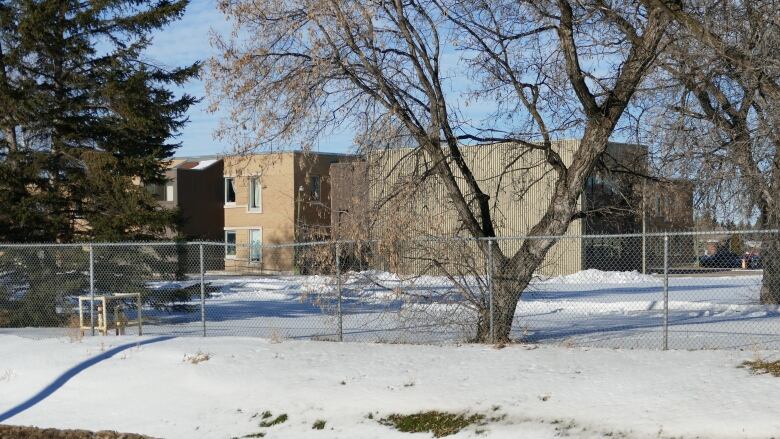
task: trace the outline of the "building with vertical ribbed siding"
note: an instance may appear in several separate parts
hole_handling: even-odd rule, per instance
[[[365,166],[335,165],[331,167],[334,197],[331,211],[334,231],[347,221],[366,225],[365,236],[377,236],[411,218],[403,227],[405,232],[422,236],[467,236],[447,192],[438,178],[432,175],[433,165],[423,151],[401,148],[373,153],[365,157]],[[567,274],[588,268],[623,270],[641,268],[642,254],[637,240],[573,239],[581,235],[638,233],[642,230],[643,194],[640,175],[648,175],[647,149],[641,145],[610,143],[599,164],[588,179],[579,201],[582,217],[573,221],[564,237],[551,250],[540,271],[549,275]],[[557,174],[547,162],[542,151],[514,143],[498,143],[462,147],[463,158],[471,169],[482,190],[490,196],[491,210],[498,237],[523,237],[542,218],[550,202]],[[675,199],[676,218],[689,219],[663,225],[667,230],[688,230],[692,224],[693,213],[690,186],[667,187],[654,183],[654,196]],[[554,142],[554,148],[560,155],[565,165],[571,164],[580,140],[562,140]],[[513,254],[523,241],[519,239],[498,241],[507,256]],[[471,198],[464,177],[455,174],[467,199]],[[354,216],[364,216],[370,210],[372,218],[370,224]],[[360,194],[362,179],[367,197],[349,195]],[[350,183],[342,187],[337,184],[341,181]]]

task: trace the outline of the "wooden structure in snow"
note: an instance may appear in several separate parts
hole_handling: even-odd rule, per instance
[[[142,306],[141,295],[138,293],[120,293],[118,294],[103,295],[94,297],[94,301],[97,305],[96,321],[94,327],[101,335],[107,335],[110,330],[114,330],[116,335],[124,335],[126,328],[130,326],[138,326],[138,335],[143,335],[142,322]],[[93,327],[89,312],[93,298],[90,296],[79,296],[78,300],[79,310],[79,323],[82,337],[86,330],[92,330]],[[136,319],[132,320],[127,320],[125,301],[129,299],[134,300],[136,307]],[[87,312],[85,313],[85,302],[87,303]],[[88,321],[85,322],[85,314]]]

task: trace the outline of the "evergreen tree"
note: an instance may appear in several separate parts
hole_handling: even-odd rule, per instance
[[[66,325],[71,318],[76,315],[75,298],[87,288],[87,278],[82,274],[87,265],[87,253],[80,247],[48,247],[25,248],[19,247],[4,249],[0,264],[0,327],[45,327]]]
[[[152,239],[174,225],[174,213],[158,208],[156,201],[138,183],[163,183],[166,163],[178,146],[175,135],[187,121],[186,110],[197,100],[187,94],[177,97],[171,89],[196,75],[200,64],[168,69],[154,65],[142,57],[153,32],[182,16],[188,1],[102,0],[0,0],[0,207],[0,241],[55,241]],[[6,248],[0,254],[0,326],[64,324],[73,310],[73,297],[86,291],[87,254],[83,249],[42,247],[36,250]],[[101,253],[96,261],[96,286],[100,292],[142,291],[165,256],[154,250],[132,247],[111,253]],[[168,301],[187,299],[183,296],[161,298],[151,294],[143,299],[157,307],[168,307]]]
[[[148,239],[174,225],[174,215],[158,208],[153,198],[135,183],[162,183],[167,160],[179,145],[174,141],[177,131],[187,122],[186,111],[197,100],[188,94],[178,97],[169,88],[183,83],[197,74],[199,64],[168,69],[151,64],[142,57],[152,32],[179,18],[183,13],[188,1],[99,0],[86,2],[73,0],[0,0],[0,105],[11,110],[0,116],[0,205],[9,206],[0,216],[0,240],[57,240],[62,242],[86,239]]]

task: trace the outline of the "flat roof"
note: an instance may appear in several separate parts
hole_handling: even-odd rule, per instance
[[[303,154],[328,155],[333,156],[343,156],[347,157],[358,156],[359,154],[354,153],[332,152],[315,151],[293,150],[277,150],[275,151],[262,151],[243,154],[218,154],[194,156],[175,156],[170,158],[171,161],[192,161],[215,160],[223,159],[228,157],[245,156],[254,156],[280,154],[298,153]]]

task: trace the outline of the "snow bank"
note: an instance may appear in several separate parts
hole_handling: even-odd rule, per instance
[[[337,289],[336,278],[331,276],[313,275],[304,278],[300,286],[301,292],[307,295],[313,294],[320,295],[331,295],[336,293]]]
[[[658,283],[660,280],[650,275],[642,274],[636,271],[621,272],[609,271],[603,271],[595,269],[588,269],[573,274],[560,276],[547,279],[543,283],[580,284],[602,284],[606,283],[611,284],[650,283]]]

